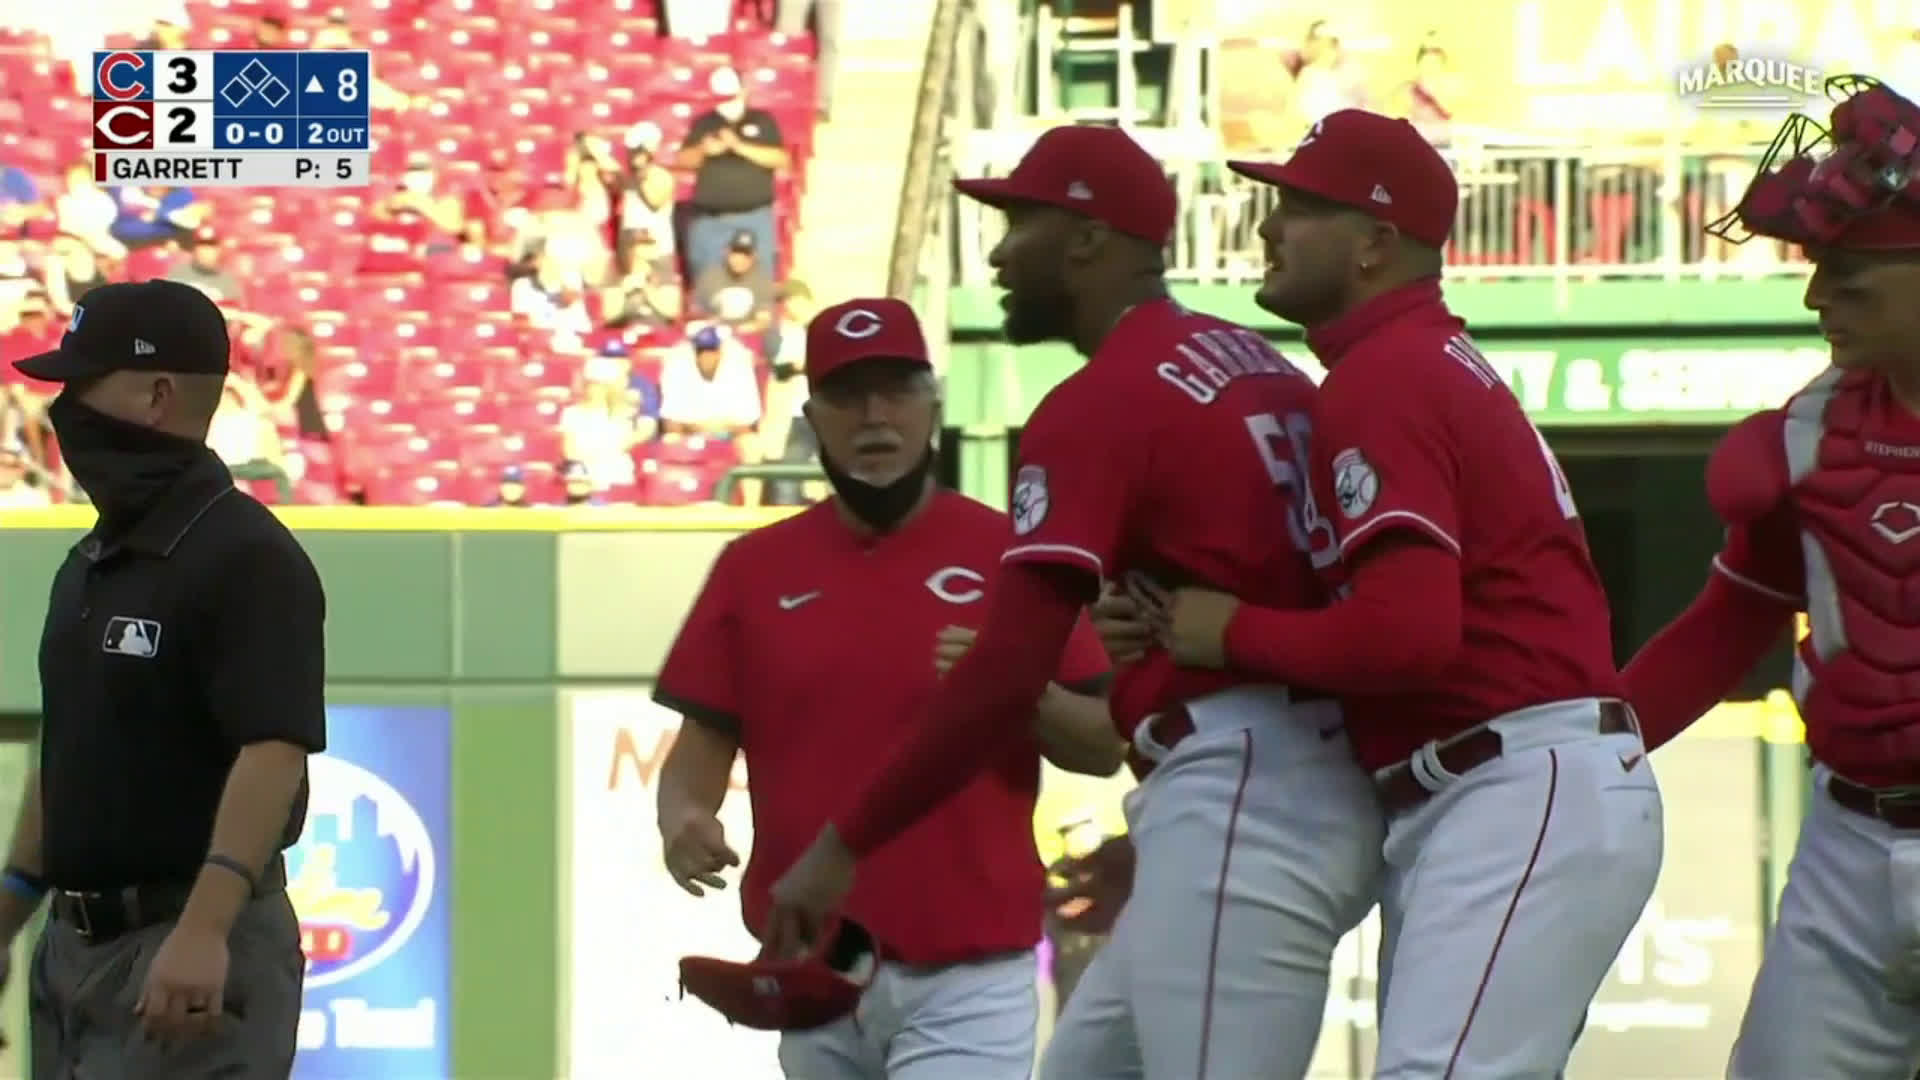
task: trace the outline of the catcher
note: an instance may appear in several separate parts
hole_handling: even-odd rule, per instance
[[[1831,366],[1783,406],[1746,418],[1726,435],[1707,466],[1707,496],[1727,526],[1727,539],[1698,598],[1637,654],[1625,672],[1649,748],[1660,745],[1726,697],[1804,610],[1810,631],[1796,648],[1792,684],[1814,763],[1813,792],[1728,1073],[1731,1080],[1907,1080],[1920,1064],[1920,592],[1914,587],[1920,565],[1920,516],[1920,219],[1920,108],[1872,79],[1845,76],[1827,83],[1837,102],[1827,132],[1804,116],[1790,118],[1735,212],[1708,231],[1738,243],[1732,230],[1802,245],[1815,268],[1804,296],[1831,348]]]
[[[723,886],[721,870],[739,863],[717,817],[737,753],[746,755],[755,839],[741,889],[747,927],[764,937],[771,885],[824,825],[846,785],[883,767],[895,742],[934,694],[941,669],[968,648],[1008,531],[1004,514],[935,485],[932,469],[940,408],[923,333],[911,308],[896,299],[862,299],[824,309],[807,328],[808,418],[835,498],[737,538],[721,553],[664,663],[654,698],[686,718],[660,775],[659,812],[667,869],[689,893]],[[994,764],[927,818],[878,850],[838,919],[803,957],[763,957],[747,965],[695,957],[682,963],[683,986],[740,1024],[781,1031],[780,1065],[795,1080],[1028,1080],[1035,1052],[1037,958],[1045,885],[1032,831],[1042,755],[1065,770],[1106,776],[1118,770],[1125,753],[1098,692],[1109,662],[1084,617],[1037,712],[1031,735],[997,755]]]

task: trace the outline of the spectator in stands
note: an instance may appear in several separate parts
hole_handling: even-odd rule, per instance
[[[398,187],[383,201],[381,208],[388,217],[397,219],[416,214],[430,228],[423,240],[430,245],[435,243],[448,244],[460,236],[464,217],[463,199],[442,185],[431,155],[415,150],[409,154]]]
[[[502,148],[489,152],[481,178],[466,190],[463,215],[468,227],[478,223],[483,232],[485,244],[491,249],[504,245],[527,227],[530,219],[529,198],[531,194],[523,171],[509,152]]]
[[[773,372],[766,389],[765,414],[759,428],[759,443],[765,460],[788,464],[804,464],[814,460],[819,448],[817,439],[803,412],[809,389],[804,375],[806,326],[819,308],[808,284],[796,279],[784,283],[779,290],[780,301],[771,354]],[[807,501],[802,484],[779,480],[770,486],[767,502],[771,505],[797,505]]]
[[[606,505],[606,500],[596,487],[595,479],[585,464],[576,460],[563,461],[560,471],[565,506]]]
[[[257,15],[252,30],[253,44],[249,47],[264,50],[269,50],[290,48],[292,44],[289,37],[286,15],[276,6],[272,6]]]
[[[55,220],[59,231],[84,239],[93,249],[109,255],[121,254],[125,249],[111,236],[111,229],[119,214],[119,208],[113,196],[94,183],[91,162],[83,160],[70,165],[65,175],[65,188],[55,201]]]
[[[6,361],[6,396],[3,402],[7,418],[0,439],[25,442],[34,460],[47,462],[46,406],[59,389],[58,385],[24,381],[26,377],[13,369],[10,362],[57,348],[63,326],[53,318],[51,302],[43,286],[36,284],[12,310],[0,310],[0,360]]]
[[[80,302],[88,292],[108,282],[110,275],[95,247],[82,237],[67,233],[62,233],[54,237],[43,265],[44,281],[53,309],[63,318],[71,317],[74,305]]]
[[[693,308],[695,315],[724,322],[742,334],[763,332],[770,324],[776,297],[772,277],[756,251],[757,238],[751,231],[741,230],[732,237],[723,260],[703,271],[694,283]]]
[[[40,217],[45,213],[38,184],[30,173],[16,166],[0,165],[0,229],[17,229]]]
[[[524,317],[533,328],[553,333],[557,339],[580,339],[595,330],[585,303],[585,281],[580,271],[556,251],[544,249],[535,256],[534,272],[513,282],[509,292],[510,308],[514,314]]]
[[[207,219],[208,206],[197,201],[192,191],[186,188],[148,187],[124,187],[114,189],[113,196],[117,205],[117,216],[110,230],[114,238],[131,251],[185,240]]]
[[[496,495],[487,505],[497,507],[532,507],[526,480],[524,467],[510,464],[503,469],[499,478]]]
[[[53,501],[47,489],[33,480],[28,473],[28,460],[26,447],[17,441],[0,444],[0,509],[21,509],[48,506]]]
[[[618,196],[620,270],[629,276],[643,267],[675,268],[676,252],[673,217],[676,183],[672,173],[656,160],[664,136],[657,124],[645,121],[630,126],[623,139],[627,155],[626,167],[620,178]]]
[[[9,331],[18,317],[21,303],[30,293],[39,293],[44,300],[44,284],[34,275],[21,241],[0,235],[0,333]]]
[[[188,251],[167,273],[166,277],[198,288],[217,303],[244,306],[245,302],[242,286],[238,280],[223,264],[223,249],[220,237],[211,226],[203,226],[192,237]]]
[[[630,366],[623,350],[606,349],[588,361],[582,371],[583,385],[580,399],[562,411],[559,421],[564,456],[584,467],[597,490],[632,485],[636,479],[632,450],[641,440],[629,394]]]
[[[818,118],[824,122],[830,118],[833,91],[837,75],[838,38],[841,18],[841,0],[779,0],[776,15],[776,31],[794,38],[805,33],[811,21],[814,36]]]
[[[259,463],[284,464],[284,449],[272,416],[272,406],[252,380],[238,373],[231,373],[227,378],[222,399],[209,426],[206,445],[231,467]]]
[[[1452,104],[1457,100],[1456,79],[1447,51],[1439,44],[1437,31],[1429,31],[1416,51],[1412,78],[1405,88],[1407,98],[1405,116],[1431,141],[1441,145],[1446,141],[1449,127],[1453,119]]]
[[[751,106],[741,77],[733,68],[719,68],[711,74],[709,88],[720,103],[694,120],[679,154],[679,165],[695,170],[695,183],[688,209],[685,254],[689,276],[696,281],[706,269],[722,261],[732,236],[743,229],[754,233],[757,249],[769,265],[777,265],[775,213],[776,174],[791,163],[779,125],[770,112]]]
[[[147,34],[140,44],[140,48],[146,50],[184,50],[189,48],[188,37],[188,27],[184,21],[185,12],[165,12],[153,18]]]
[[[669,351],[662,365],[660,418],[667,436],[739,437],[751,433],[764,413],[752,352],[722,329],[706,325],[696,330],[688,340]]]
[[[600,238],[600,247],[610,248],[609,240],[613,233],[616,196],[621,170],[606,138],[586,132],[577,132],[569,147],[564,163],[563,185],[571,195],[572,207],[581,219],[582,226]]]
[[[608,328],[633,331],[644,334],[665,330],[677,325],[683,313],[682,294],[677,271],[671,268],[641,266],[637,272],[630,273],[603,298],[603,308],[609,315]]]
[[[1295,61],[1295,86],[1293,100],[1300,121],[1308,127],[1334,112],[1348,108],[1367,108],[1361,75],[1356,65],[1350,62],[1339,37],[1326,20],[1317,20],[1310,24]]]

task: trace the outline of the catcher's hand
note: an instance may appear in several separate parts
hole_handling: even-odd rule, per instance
[[[719,871],[740,865],[740,856],[726,843],[724,827],[714,815],[693,815],[684,820],[665,837],[663,855],[666,868],[677,884],[693,896],[704,896],[704,888],[719,890],[727,887]]]
[[[1131,893],[1136,857],[1130,838],[1123,835],[1110,838],[1085,856],[1065,856],[1049,867],[1050,882],[1047,899],[1065,927],[1078,932],[1099,935],[1110,933],[1114,923]]]

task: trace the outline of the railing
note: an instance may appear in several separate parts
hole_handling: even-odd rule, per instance
[[[1736,246],[1706,235],[1704,227],[1734,207],[1760,160],[1760,147],[1708,152],[1672,145],[1639,147],[1494,145],[1456,140],[1445,152],[1460,178],[1461,205],[1447,259],[1450,275],[1480,280],[1523,279],[1559,280],[1748,278],[1805,274],[1805,264],[1788,245],[1757,239]],[[1212,134],[1139,129],[1133,133],[1165,162],[1181,195],[1182,211],[1170,255],[1170,276],[1182,281],[1242,283],[1259,279],[1265,263],[1258,227],[1277,202],[1277,190],[1230,172]],[[982,284],[991,278],[985,257],[1004,229],[1002,216],[966,199],[954,203],[954,271],[960,284]],[[955,162],[962,175],[1002,175],[1031,143],[1034,131],[970,132]]]

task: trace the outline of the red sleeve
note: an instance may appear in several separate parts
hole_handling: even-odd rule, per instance
[[[1406,376],[1423,384],[1373,385],[1379,365],[1371,363],[1343,380],[1336,371],[1322,384],[1320,429],[1315,453],[1326,455],[1317,479],[1329,484],[1323,504],[1338,509],[1330,514],[1338,531],[1342,553],[1349,557],[1371,538],[1392,531],[1413,531],[1459,555],[1458,468],[1441,405],[1446,387],[1422,388],[1434,379],[1409,365]]]
[[[1067,642],[1053,680],[1067,688],[1084,688],[1109,674],[1111,670],[1111,663],[1089,617],[1084,614],[1075,623],[1072,633]]]
[[[1404,536],[1369,546],[1353,568],[1349,594],[1328,607],[1316,610],[1279,610],[1241,603],[1226,629],[1226,650],[1231,668],[1267,677],[1279,683],[1311,686],[1336,694],[1392,693],[1425,686],[1456,658],[1462,643],[1462,579],[1458,560],[1451,551]]]
[[[1015,538],[1002,556],[1005,563],[1055,563],[1080,567],[1103,579],[1116,562],[1117,549],[1131,501],[1131,484],[1144,468],[1138,449],[1146,440],[1112,415],[1102,415],[1089,399],[1088,368],[1059,386],[1040,404],[1019,436],[1019,465],[1014,479],[1009,510]]]
[[[1723,550],[1712,561],[1716,575],[1774,602],[1798,611],[1805,606],[1804,560],[1797,519],[1788,503],[1752,521],[1729,526]]]
[[[742,649],[738,608],[732,601],[735,547],[730,544],[721,551],[663,663],[653,693],[654,701],[718,731],[739,737],[741,704],[736,660]]]
[[[1726,697],[1789,627],[1796,606],[1766,592],[1738,586],[1723,573],[1711,574],[1704,589],[1686,610],[1638,651],[1623,673],[1629,698],[1637,713],[1645,743],[1650,750],[1670,740]]]
[[[984,624],[975,641],[944,680],[923,722],[909,725],[884,766],[856,794],[846,810],[833,818],[842,841],[857,855],[865,855],[898,835],[962,788],[1014,740],[1029,736],[1033,709],[1060,661],[1084,603],[1085,580],[1067,569],[1015,564],[1003,570],[990,591]]]

